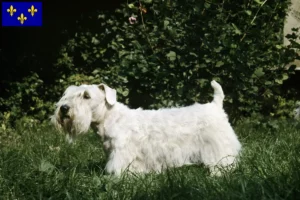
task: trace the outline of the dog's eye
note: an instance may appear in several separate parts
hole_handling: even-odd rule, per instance
[[[86,90],[83,95],[83,98],[86,99],[90,99],[91,98],[88,92]]]

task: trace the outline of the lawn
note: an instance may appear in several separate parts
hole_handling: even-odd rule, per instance
[[[170,169],[161,174],[131,175],[125,175],[119,178],[105,174],[103,170],[106,160],[101,144],[100,138],[92,132],[78,139],[76,143],[71,145],[64,141],[64,136],[56,132],[51,125],[27,126],[19,123],[16,129],[0,133],[0,199],[139,199],[220,199],[224,200],[241,199],[300,199],[300,123],[296,121],[272,121],[262,124],[248,120],[234,126],[241,141],[243,148],[239,164],[235,171],[227,172],[221,177],[209,176],[208,169],[203,166],[188,166],[175,169]]]

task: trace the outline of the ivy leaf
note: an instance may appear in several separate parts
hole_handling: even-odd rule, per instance
[[[142,49],[142,47],[138,41],[137,40],[133,40],[135,41],[132,41],[133,46],[138,49]]]
[[[122,50],[120,51],[119,52],[119,58],[121,58],[129,52]]]
[[[123,91],[122,94],[124,97],[128,96],[129,92],[129,90],[127,89]]]
[[[104,14],[100,14],[99,16],[98,14],[98,19],[105,19],[105,15]]]
[[[224,62],[223,61],[219,61],[216,63],[216,67],[220,67],[224,65]]]
[[[206,68],[208,66],[204,63],[201,63],[199,66],[199,68]]]
[[[211,7],[211,4],[206,2],[205,1],[204,6],[207,10],[208,9]]]
[[[167,21],[166,19],[164,22],[164,29],[166,29],[168,27],[169,23],[168,19]]]
[[[271,81],[267,81],[266,80],[265,85],[272,85],[272,82]]]
[[[88,55],[85,53],[81,53],[81,56],[84,61],[88,59]]]
[[[128,4],[128,7],[131,9],[135,7],[134,4]]]
[[[219,53],[223,48],[224,47],[218,46],[220,47],[215,48],[215,52]]]
[[[252,15],[252,11],[248,10],[245,11],[247,15],[251,16]]]
[[[106,49],[101,49],[100,52],[100,54],[104,54],[106,51]]]
[[[284,73],[283,75],[282,73],[282,80],[287,80],[289,78],[288,74]]]
[[[253,86],[252,88],[255,93],[258,91],[258,87],[257,86]]]
[[[283,82],[283,80],[281,79],[275,79],[275,82],[279,84],[282,84]]]
[[[294,41],[290,41],[290,43],[291,43],[293,48],[296,48],[300,49],[300,43]]]
[[[198,56],[196,53],[192,52],[189,53],[189,54],[195,57],[199,57]]]
[[[261,5],[264,3],[259,0],[254,0],[255,2]]]
[[[235,33],[239,35],[241,35],[242,34],[240,30],[238,28],[233,22],[232,25],[234,28]]]
[[[142,2],[146,4],[151,4],[152,2],[152,0],[143,0]]]
[[[264,75],[265,74],[263,70],[263,68],[257,68],[254,72],[254,74],[256,77],[260,77]]]
[[[98,43],[99,45],[100,41],[94,37],[92,37],[92,42],[91,40],[92,44],[93,44],[97,45]]]
[[[170,61],[174,61],[176,58],[176,53],[173,51],[171,51],[166,55],[167,57]]]

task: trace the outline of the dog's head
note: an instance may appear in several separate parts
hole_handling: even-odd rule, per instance
[[[51,118],[52,123],[54,124],[56,128],[63,131],[67,133],[70,142],[77,135],[87,132],[92,122],[99,123],[103,121],[106,111],[112,106],[116,103],[116,90],[113,89],[104,84],[99,85],[92,85],[70,86],[67,88],[62,97],[56,104],[56,109],[54,114]]]

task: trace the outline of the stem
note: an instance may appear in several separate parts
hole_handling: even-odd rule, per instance
[[[146,28],[143,17],[143,13],[141,7],[142,9],[142,5],[140,1],[139,0],[140,8],[140,14],[144,30],[145,30],[145,34],[148,42],[153,53],[155,53],[151,42],[147,33],[146,32]]]
[[[253,23],[255,20],[259,12],[263,6],[267,1],[268,0],[265,0],[261,5],[259,9],[257,11],[255,15],[250,24],[254,24]]]

